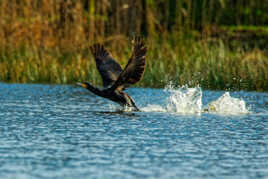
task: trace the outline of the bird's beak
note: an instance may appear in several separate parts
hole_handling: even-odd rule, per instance
[[[76,85],[80,86],[84,88],[87,88],[87,85],[84,83],[77,82]]]

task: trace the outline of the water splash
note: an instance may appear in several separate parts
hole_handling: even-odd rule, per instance
[[[125,106],[121,106],[114,104],[109,104],[109,112],[115,112],[113,111],[122,112],[137,112],[137,110],[133,107]]]
[[[171,83],[164,90],[164,91],[167,95],[166,99],[164,104],[162,105],[151,104],[143,108],[142,107],[142,111],[151,112],[149,111],[167,112],[185,114],[200,114],[202,111],[202,91],[200,87],[193,88],[189,88],[184,86],[179,88],[174,87]]]
[[[165,107],[158,105],[154,104],[150,104],[145,107],[141,108],[142,111],[147,112],[167,112],[167,109],[166,111]]]
[[[167,112],[172,112],[186,114],[200,114],[202,110],[202,91],[200,87],[199,86],[195,88],[189,88],[184,86],[180,88],[177,89],[169,85],[165,90],[170,93],[170,95],[166,100],[167,105],[166,108]]]
[[[205,106],[203,109],[204,112],[216,113],[221,114],[230,114],[234,115],[241,114],[247,114],[251,112],[246,108],[246,104],[244,100],[236,98],[231,97],[229,93],[230,92],[225,92],[221,97]]]
[[[153,104],[148,105],[140,110],[147,112],[166,112],[184,114],[200,114],[205,112],[208,113],[228,114],[235,115],[242,114],[246,114],[250,112],[246,107],[245,101],[241,99],[231,97],[229,92],[224,93],[221,97],[216,100],[211,102],[204,107],[202,103],[202,89],[198,86],[194,88],[189,88],[185,86],[178,88],[174,87],[171,83],[163,90],[167,95],[165,102],[161,105]]]

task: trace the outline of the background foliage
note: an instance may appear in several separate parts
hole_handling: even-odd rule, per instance
[[[268,61],[267,57],[268,25],[268,0],[137,0],[20,0],[0,0],[0,80],[8,82],[55,83],[72,83],[76,81],[89,81],[100,86],[100,78],[89,50],[89,46],[96,42],[104,43],[122,65],[125,65],[131,53],[131,40],[133,36],[141,34],[146,38],[149,49],[147,59],[147,67],[144,78],[139,84],[140,86],[157,87],[164,87],[170,80],[179,85],[198,85],[210,89],[257,90],[261,91],[268,90]]]

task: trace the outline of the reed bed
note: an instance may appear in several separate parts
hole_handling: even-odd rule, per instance
[[[136,85],[146,87],[163,87],[171,81],[176,85],[200,86],[207,89],[236,90],[248,90],[267,91],[268,87],[267,80],[268,82],[268,59],[264,52],[257,49],[253,49],[249,51],[244,51],[238,48],[234,51],[225,46],[222,42],[211,44],[205,41],[193,41],[179,40],[171,43],[169,39],[168,42],[157,43],[152,39],[148,39],[147,42],[149,48],[148,50],[146,71],[142,80]],[[0,65],[0,80],[8,82],[31,83],[48,83],[71,84],[80,81],[88,81],[96,85],[101,85],[100,77],[96,69],[94,60],[88,49],[82,49],[81,52],[70,52],[63,54],[54,49],[44,52],[38,53],[33,49],[28,49],[22,48],[18,50],[1,57]],[[120,47],[125,50],[121,53],[114,53],[114,58],[118,60],[123,67],[126,64],[131,53],[131,44]],[[118,52],[113,47],[108,45],[107,48],[113,52]]]
[[[42,0],[38,1],[32,0],[1,0],[0,8],[0,81],[22,83],[47,83],[72,84],[78,81],[88,81],[96,85],[100,85],[101,81],[92,56],[89,51],[89,46],[97,42],[103,43],[123,67],[131,54],[132,47],[131,40],[137,34],[143,34],[148,45],[147,64],[143,79],[136,86],[151,87],[163,87],[171,81],[177,85],[200,86],[207,89],[251,90],[268,91],[268,56],[267,51],[256,48],[245,49],[240,42],[231,49],[228,44],[219,39],[211,41],[210,37],[203,38],[201,36],[207,24],[224,22],[219,15],[216,19],[209,18],[215,14],[215,7],[224,6],[226,10],[228,3],[232,4],[230,0],[220,1],[186,1],[169,0],[167,4],[164,0],[157,1],[129,0],[125,1],[87,0],[79,0],[75,1],[67,0]],[[247,23],[254,22],[254,18],[258,18],[258,14],[244,17],[241,13],[235,16],[234,22],[241,23],[245,18]],[[260,2],[245,1],[249,7],[261,8],[262,6]],[[266,23],[267,19],[263,18],[258,20],[261,25]],[[223,16],[227,14],[223,10],[219,13]],[[202,8],[202,13],[198,15],[200,9],[198,2]],[[162,9],[169,9],[168,13]],[[241,6],[237,6],[241,11]]]

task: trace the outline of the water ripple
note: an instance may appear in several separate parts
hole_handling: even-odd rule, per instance
[[[166,101],[175,93],[160,89],[129,89],[128,93],[135,99],[137,105],[141,107],[142,112],[124,112],[116,104],[96,96],[82,89],[72,86],[38,85],[0,84],[1,95],[0,118],[0,178],[149,178],[268,178],[268,137],[267,132],[268,126],[267,115],[268,94],[264,93],[240,92],[231,92],[229,97],[230,101],[234,98],[244,101],[247,108],[252,113],[244,114],[220,114],[216,112],[186,113],[171,111],[167,108],[170,101]],[[191,104],[200,104],[204,106],[218,100],[226,92],[206,91],[201,91],[196,87],[197,93],[188,93],[180,102],[173,98],[175,106],[186,99],[199,100],[201,104],[195,101]],[[176,91],[175,97],[182,96],[181,91]]]

